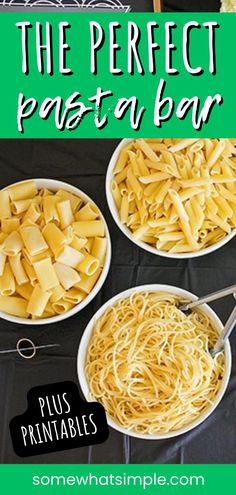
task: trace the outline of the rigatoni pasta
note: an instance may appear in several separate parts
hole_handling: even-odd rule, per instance
[[[5,265],[3,273],[1,277],[0,278],[0,294],[3,296],[10,296],[14,294],[15,292],[15,280],[10,266],[8,262]]]
[[[51,293],[48,291],[43,291],[40,285],[38,283],[34,288],[28,302],[27,308],[27,312],[33,316],[37,316],[40,317],[43,313],[46,307],[50,297]]]
[[[128,228],[134,241],[141,241],[150,245],[158,250],[173,253],[187,253],[198,252],[218,242],[233,231],[236,227],[236,150],[234,141],[229,139],[138,139],[131,142],[122,149],[115,165],[111,185],[111,191],[119,216],[120,222]]]
[[[55,193],[47,189],[38,189],[35,181],[27,181],[10,187],[0,193],[0,311],[23,318],[40,319],[48,318],[68,311],[85,299],[92,290],[101,275],[107,252],[107,239],[105,225],[98,208],[90,201],[86,203],[82,198],[62,189]]]

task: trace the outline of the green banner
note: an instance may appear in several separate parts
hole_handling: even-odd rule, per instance
[[[1,110],[0,133],[1,137],[39,138],[44,137],[58,138],[107,137],[194,137],[199,135],[206,137],[235,137],[235,85],[236,59],[234,51],[236,44],[236,16],[232,14],[142,14],[34,13],[1,13],[0,19],[1,73]]]
[[[235,491],[235,485],[236,465],[170,465],[4,465],[0,465],[1,487],[1,492],[11,495],[19,492],[25,495],[44,494],[79,493],[83,495],[91,494],[96,495],[104,494],[117,495],[124,493],[131,495],[151,494],[174,495],[189,495],[193,494],[220,495],[228,491],[230,493]]]

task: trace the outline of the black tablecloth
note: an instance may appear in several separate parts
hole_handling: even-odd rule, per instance
[[[180,12],[189,11],[196,12],[219,11],[220,7],[220,0],[162,0],[162,7],[163,11],[170,12],[175,11]],[[123,5],[127,5],[131,6],[132,12],[149,12],[153,11],[153,0],[121,0]],[[19,6],[26,5],[29,9],[29,2],[26,0],[0,0],[0,6],[0,10],[6,10],[6,8],[15,9],[19,8]],[[68,9],[74,6],[74,2],[70,0],[63,0],[59,6],[57,0],[51,0],[50,5],[44,5],[48,8],[60,8],[61,4],[66,8],[68,3]],[[4,7],[5,8],[1,7],[4,3]],[[114,0],[114,4],[116,4],[115,0]]]
[[[195,12],[219,11],[220,7],[220,0],[163,0],[162,3],[163,7],[163,11],[169,12],[173,11],[186,12],[190,11]],[[128,1],[123,0],[124,5],[126,3],[131,5],[132,11],[138,11],[142,12],[147,11],[153,11],[153,0],[126,0]]]
[[[219,11],[220,7],[220,0],[163,0],[163,10],[166,11],[178,11],[182,12],[187,11],[198,12]]]
[[[0,148],[1,188],[16,181],[36,177],[44,177],[62,180],[81,188],[97,202],[108,222],[112,238],[113,251],[112,266],[107,280],[102,290],[92,303],[79,314],[61,323],[36,327],[26,327],[0,320],[0,349],[15,346],[17,340],[22,337],[30,337],[36,344],[61,343],[61,348],[40,351],[34,359],[28,362],[14,355],[0,356],[0,463],[19,463],[23,462],[42,463],[230,463],[236,462],[236,333],[231,337],[233,356],[233,370],[228,390],[222,402],[212,416],[192,432],[168,441],[144,441],[123,436],[111,429],[109,439],[106,443],[96,447],[79,449],[24,459],[18,458],[13,451],[9,434],[9,422],[12,417],[23,412],[26,407],[26,394],[32,386],[66,380],[77,381],[76,362],[77,349],[84,328],[95,311],[107,300],[118,292],[133,286],[149,283],[167,283],[187,289],[199,295],[213,291],[236,283],[236,238],[218,252],[190,261],[171,260],[149,254],[137,248],[121,233],[112,220],[105,200],[104,181],[107,165],[117,142],[113,140],[73,140],[2,140]],[[233,307],[233,298],[229,297],[212,305],[224,322]]]

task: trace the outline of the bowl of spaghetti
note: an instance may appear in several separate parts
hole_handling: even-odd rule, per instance
[[[74,315],[92,301],[105,282],[110,267],[111,257],[111,243],[107,224],[100,210],[90,197],[76,187],[64,182],[52,179],[36,179],[14,183],[0,191],[0,318],[20,324],[39,325],[57,322]]]
[[[153,440],[174,437],[187,432],[202,423],[214,410],[222,399],[229,381],[231,369],[231,354],[230,345],[227,340],[223,351],[212,358],[209,350],[214,344],[223,326],[216,314],[208,305],[204,305],[188,314],[184,314],[178,307],[185,301],[193,301],[198,298],[189,292],[176,287],[165,285],[146,285],[127,290],[115,296],[101,307],[91,320],[84,332],[79,348],[77,366],[80,385],[86,400],[100,402],[105,408],[109,425],[120,432],[134,437]]]
[[[236,235],[236,156],[235,139],[123,139],[113,153],[108,168],[106,178],[106,195],[110,211],[119,229],[135,244],[148,252],[161,256],[178,259],[193,258],[208,254],[222,247]]]

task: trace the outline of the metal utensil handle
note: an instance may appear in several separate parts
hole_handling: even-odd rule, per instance
[[[200,298],[196,301],[183,305],[180,309],[184,310],[188,310],[198,306],[202,304],[217,300],[232,294],[236,293],[236,286],[234,285],[207,295]]]
[[[211,352],[213,356],[222,350],[222,348],[226,340],[231,334],[236,324],[236,305],[235,307],[228,319],[223,330],[216,343],[214,347]]]

